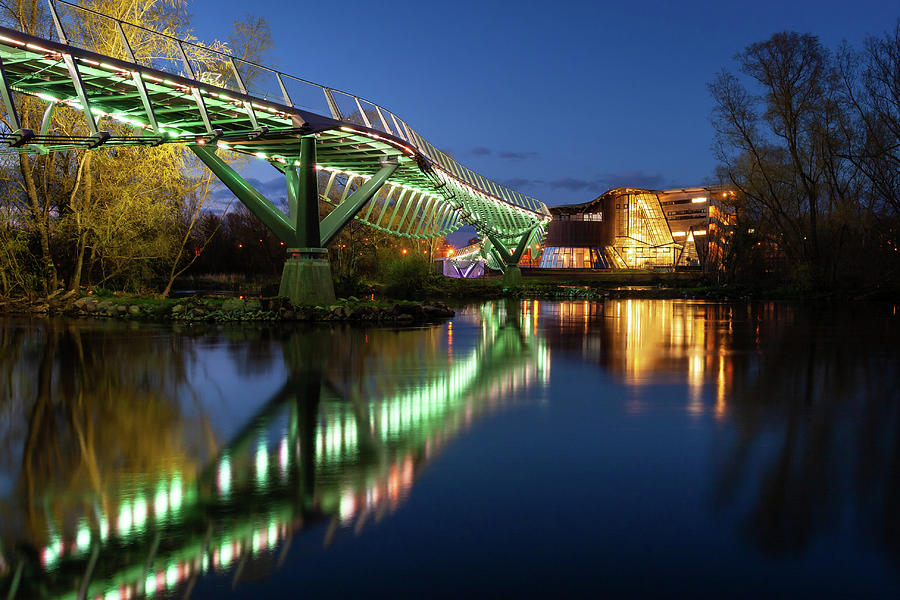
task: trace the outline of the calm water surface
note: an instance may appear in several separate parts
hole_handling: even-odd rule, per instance
[[[621,300],[601,303],[514,301],[467,307],[449,323],[413,330],[288,327],[164,327],[112,322],[0,320],[0,598],[164,598],[563,596],[662,597],[899,597],[900,589],[900,317],[890,304],[819,308],[794,305]]]

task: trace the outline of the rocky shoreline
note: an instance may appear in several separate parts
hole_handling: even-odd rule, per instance
[[[139,298],[98,298],[90,296],[76,297],[72,296],[46,299],[38,302],[17,301],[0,305],[0,314],[40,316],[44,317],[59,316],[82,318],[185,322],[240,322],[271,321],[324,322],[338,321],[411,325],[438,322],[454,316],[455,312],[441,302],[385,302],[363,301],[356,298],[341,299],[336,304],[327,306],[295,306],[288,300],[280,297],[211,299],[194,297],[178,300]]]

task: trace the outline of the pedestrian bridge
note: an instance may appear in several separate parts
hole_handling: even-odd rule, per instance
[[[464,225],[473,225],[502,268],[515,267],[529,241],[539,239],[551,215],[544,203],[503,186],[463,166],[430,143],[398,116],[376,103],[223,53],[200,43],[187,41],[119,20],[67,2],[49,0],[38,8],[46,11],[47,30],[44,36],[0,26],[0,93],[9,124],[0,131],[0,153],[43,153],[125,145],[185,144],[286,244],[292,257],[321,262],[324,250],[352,217],[380,230],[414,240],[444,236]],[[218,156],[226,151],[249,155],[268,162],[285,175],[289,212],[285,214]],[[54,125],[54,112],[74,110],[83,117],[67,131]],[[318,198],[334,208],[320,220]],[[307,300],[302,294],[291,293],[292,299]]]

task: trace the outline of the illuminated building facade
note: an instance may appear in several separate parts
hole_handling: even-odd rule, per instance
[[[554,218],[549,225],[540,268],[609,269],[663,269],[690,268],[716,270],[721,262],[729,231],[734,222],[734,211],[724,202],[734,193],[718,186],[659,191],[624,187],[612,189],[588,203],[550,207]]]

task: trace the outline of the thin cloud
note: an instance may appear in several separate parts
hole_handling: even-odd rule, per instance
[[[598,191],[603,187],[602,180],[590,180],[568,177],[563,177],[550,181],[549,185],[553,189],[561,189],[571,191],[580,191],[584,190],[591,191]]]
[[[662,189],[666,187],[666,178],[660,174],[645,173],[641,170],[627,170],[617,173],[604,175],[599,181],[603,182],[609,189],[613,188],[626,186],[629,187],[651,189]]]
[[[482,146],[476,146],[471,149],[469,153],[473,155],[480,156],[486,156],[492,154],[492,149]]]
[[[601,193],[617,187],[628,187],[650,189],[665,189],[667,179],[662,174],[646,173],[640,170],[628,170],[617,173],[613,173],[589,179],[577,178],[568,176],[555,179],[549,182],[550,188],[575,192],[583,191],[597,193]]]
[[[502,151],[498,154],[500,158],[510,160],[521,160],[533,158],[536,158],[540,155],[536,152],[529,151],[521,152],[506,151]]]
[[[518,177],[514,177],[500,182],[503,186],[516,190],[518,190],[537,187],[543,185],[545,182],[541,180],[531,179]]]

